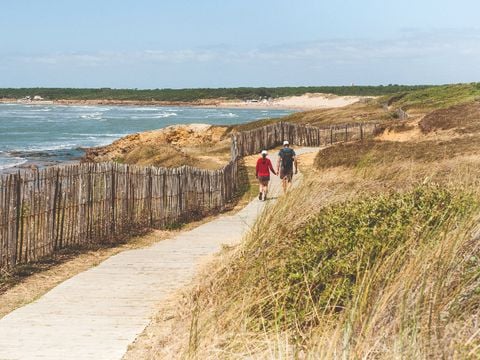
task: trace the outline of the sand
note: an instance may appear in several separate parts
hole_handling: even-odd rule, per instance
[[[265,100],[257,102],[241,101],[223,101],[217,106],[222,107],[258,108],[268,108],[303,110],[309,110],[325,108],[337,108],[347,106],[365,99],[365,97],[355,96],[338,96],[330,94],[312,93],[308,93],[300,96],[285,97],[269,100],[271,101]]]
[[[347,106],[367,98],[359,96],[338,96],[330,94],[316,93],[308,93],[300,96],[283,97],[270,100],[265,100],[256,102],[239,100],[203,99],[197,101],[189,102],[153,101],[117,100],[98,99],[90,100],[70,100],[40,101],[22,102],[19,104],[38,105],[52,104],[67,105],[113,105],[136,106],[181,106],[204,107],[232,108],[271,109],[311,110],[325,108],[335,108]],[[18,104],[17,99],[0,99],[0,103],[13,103]]]

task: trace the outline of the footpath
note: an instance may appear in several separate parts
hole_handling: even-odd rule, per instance
[[[189,283],[202,259],[221,250],[222,245],[231,245],[239,243],[255,222],[267,203],[255,199],[236,214],[221,216],[190,231],[183,232],[171,239],[164,240],[146,248],[125,251],[110,258],[98,265],[65,281],[35,301],[10,313],[0,320],[0,360],[59,359],[93,359],[98,360],[121,359],[128,347],[145,328],[154,314],[157,304],[174,291]],[[270,197],[278,196],[281,191],[279,177],[272,177]],[[298,154],[316,151],[316,148],[304,148],[296,150]],[[295,176],[295,182],[300,181],[300,176]]]

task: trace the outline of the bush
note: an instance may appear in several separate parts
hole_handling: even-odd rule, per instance
[[[287,246],[281,246],[282,251],[268,256],[277,256],[282,260],[268,270],[266,287],[272,295],[266,296],[252,308],[252,314],[261,314],[261,326],[270,326],[303,329],[317,325],[320,318],[317,313],[334,313],[340,311],[346,306],[356,290],[357,280],[376,264],[389,255],[409,239],[418,239],[418,244],[439,239],[433,233],[441,230],[453,219],[460,219],[473,208],[474,202],[473,197],[434,185],[419,187],[412,191],[402,194],[396,193],[357,200],[329,206],[322,210],[301,229],[291,236]]]

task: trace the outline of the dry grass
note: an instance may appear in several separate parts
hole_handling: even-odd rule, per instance
[[[197,160],[190,156],[170,145],[160,144],[153,145],[149,144],[147,145],[141,145],[136,147],[122,158],[117,158],[117,161],[127,164],[132,164],[146,166],[151,165],[155,166],[174,167],[178,166],[180,164],[193,166]]]
[[[396,162],[434,162],[453,158],[460,156],[480,155],[480,151],[471,144],[480,141],[480,135],[473,135],[444,141],[428,140],[411,142],[385,141],[371,140],[355,143],[341,144],[337,146],[324,149],[319,153],[315,163],[317,168],[324,169],[339,166],[353,167],[359,169],[367,167],[381,167],[389,163]]]
[[[172,167],[177,167],[185,165],[212,170],[219,169],[226,165],[230,160],[230,145],[228,141],[221,141],[221,142],[202,145],[178,147],[171,144],[149,144],[139,145],[121,157],[114,158],[118,162],[145,166]]]
[[[479,232],[480,164],[479,133],[459,133],[455,129],[437,131],[441,142],[429,135],[419,141],[378,141],[341,145],[321,151],[315,161],[316,169],[310,171],[301,187],[282,198],[263,215],[250,235],[241,246],[225,250],[197,279],[193,286],[176,298],[183,306],[167,311],[170,317],[168,328],[171,334],[152,338],[147,341],[152,358],[239,359],[243,358],[274,359],[445,358],[477,358],[480,351],[480,324],[478,305],[480,298],[480,261]],[[438,220],[428,227],[421,221],[400,232],[402,241],[391,247],[389,252],[364,268],[358,268],[350,299],[339,304],[335,296],[327,307],[306,289],[312,289],[312,275],[305,270],[310,263],[309,256],[317,250],[299,253],[306,230],[325,209],[347,210],[358,202],[397,199],[413,189],[427,189],[432,186],[450,198],[467,196],[473,201],[467,207],[455,206],[444,208],[446,200],[430,200]],[[295,270],[287,283],[276,275],[284,273],[285,269]],[[408,205],[412,199],[405,195],[405,204],[392,203],[393,209]],[[164,319],[157,319],[156,327],[165,329]],[[339,262],[337,270],[340,280],[344,264]],[[356,214],[345,215],[354,225]],[[304,301],[285,302],[303,295]],[[402,225],[403,216],[392,218]],[[303,170],[307,171],[312,168],[304,163]]]
[[[200,277],[199,283],[183,297],[184,307],[177,315],[177,334],[189,328],[189,336],[178,336],[173,343],[163,343],[163,350],[182,355],[177,358],[256,358],[260,359],[281,358],[335,358],[341,355],[347,358],[436,358],[471,353],[479,343],[475,303],[480,299],[469,295],[478,291],[478,273],[474,270],[480,255],[478,245],[472,234],[475,221],[469,218],[458,224],[446,222],[441,228],[432,229],[422,235],[427,241],[418,244],[418,237],[412,236],[392,254],[363,275],[354,298],[344,308],[340,314],[331,312],[325,307],[313,307],[317,325],[310,327],[298,321],[298,326],[274,321],[262,311],[251,311],[266,301],[281,310],[286,306],[281,301],[283,291],[291,293],[292,289],[279,289],[277,283],[268,283],[269,275],[281,268],[289,253],[289,245],[282,240],[291,236],[293,230],[302,228],[319,209],[349,199],[356,199],[358,193],[365,194],[383,193],[387,187],[400,189],[422,180],[416,176],[416,172],[410,172],[408,182],[405,174],[385,185],[379,172],[366,177],[345,169],[334,169],[311,175],[302,187],[283,199],[261,219],[255,231],[242,247],[228,251]],[[444,164],[437,169],[440,173],[422,168],[418,176],[438,177],[448,164]],[[458,333],[450,329],[461,329]],[[389,174],[396,174],[391,168]],[[476,182],[470,177],[469,183]],[[474,175],[478,178],[479,170]]]
[[[94,162],[114,161],[122,163],[146,166],[150,165],[166,167],[177,167],[185,165],[208,169],[218,169],[226,165],[230,159],[230,140],[226,132],[227,128],[222,126],[214,126],[198,124],[184,125],[171,126],[164,129],[150,131],[128,135],[106,146],[88,149],[83,160]]]
[[[388,120],[392,120],[392,114],[384,110],[380,103],[374,100],[367,103],[356,103],[342,108],[328,109],[322,109],[292,114],[284,118],[284,121],[294,122],[319,126],[326,126],[334,124],[339,124],[365,122],[373,121],[374,122],[380,122]]]
[[[480,132],[480,101],[475,101],[475,102],[455,106],[445,109],[434,111],[423,118],[419,124],[422,132],[429,133],[433,131],[455,129],[455,131],[461,134],[468,133],[476,133]]]

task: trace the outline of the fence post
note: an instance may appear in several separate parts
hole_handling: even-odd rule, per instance
[[[361,122],[360,127],[360,138],[362,142],[364,138],[363,129],[363,125]]]
[[[110,202],[111,200],[111,206],[110,210],[111,214],[110,235],[111,239],[114,235],[116,231],[116,226],[115,228],[116,222],[116,213],[115,215],[116,209],[116,178],[117,166],[113,165],[111,168],[111,197]]]
[[[15,239],[12,245],[11,252],[12,250],[12,258],[11,263],[15,266],[18,262],[18,246],[20,241],[21,233],[22,212],[21,205],[21,175],[19,170],[14,176],[14,188],[16,193],[15,200],[15,208],[14,206],[15,212]]]

